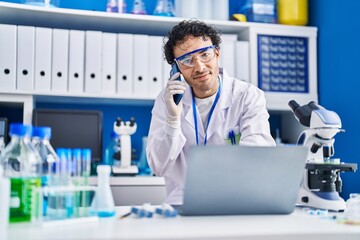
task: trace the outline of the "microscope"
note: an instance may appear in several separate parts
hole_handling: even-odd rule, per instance
[[[308,128],[303,131],[299,136],[297,144],[306,146],[309,150],[303,178],[300,189],[297,201],[297,205],[342,212],[347,208],[344,200],[339,195],[342,189],[342,181],[340,175],[341,172],[355,172],[357,169],[357,164],[340,162],[340,159],[331,158],[334,154],[334,136],[339,132],[345,132],[341,127],[341,119],[335,112],[328,110],[312,101],[305,105],[301,106],[295,101],[291,100],[289,105],[298,121],[304,126]]]
[[[119,136],[120,140],[121,147],[120,154],[120,166],[113,166],[112,169],[114,175],[136,175],[139,171],[138,172],[138,167],[134,165],[131,165],[131,138],[130,136],[135,133],[137,129],[137,125],[135,121],[135,118],[130,118],[130,121],[123,121],[119,116],[114,123],[114,132]]]

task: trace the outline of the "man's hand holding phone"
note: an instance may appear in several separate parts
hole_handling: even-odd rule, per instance
[[[181,97],[177,105],[175,102],[174,96],[178,96],[184,94],[185,90],[185,82],[177,79],[182,78],[180,72],[176,72],[178,73],[173,74],[167,84],[165,91],[165,99],[167,110],[167,121],[169,125],[175,127],[179,127],[180,125],[180,116],[182,109],[182,104],[181,101],[180,103]]]

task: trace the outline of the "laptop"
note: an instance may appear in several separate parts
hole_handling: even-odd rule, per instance
[[[190,148],[187,160],[188,165],[184,193],[183,205],[174,207],[178,210],[180,214],[185,216],[208,215],[232,215],[273,214],[288,214],[294,211],[297,197],[305,167],[308,149],[303,146],[252,147],[225,145],[210,145],[206,146],[194,146]]]

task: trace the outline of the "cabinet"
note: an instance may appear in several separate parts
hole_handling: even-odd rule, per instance
[[[317,85],[317,57],[316,52],[317,28],[313,27],[285,26],[287,25],[252,23],[245,23],[229,21],[222,21],[208,20],[207,23],[215,26],[221,30],[223,34],[229,34],[236,35],[239,41],[247,41],[249,45],[249,81],[264,90],[269,110],[289,110],[287,103],[292,99],[304,104],[312,100],[318,102]],[[65,9],[42,8],[18,4],[0,2],[0,24],[6,24],[77,30],[88,30],[115,33],[121,33],[142,34],[158,36],[163,36],[182,19],[154,16],[142,16],[127,14],[122,14]],[[120,100],[141,101],[152,101],[155,96],[137,95],[131,95],[121,96],[115,93],[105,94],[101,92],[95,93],[87,93],[83,92],[75,93],[33,90],[29,91],[16,89],[4,91],[0,88],[0,93],[5,99],[8,94],[19,96],[35,97],[36,101],[57,101],[79,100],[79,97],[100,101],[116,101]],[[297,45],[292,50],[291,41],[303,41],[303,45]],[[303,55],[298,55],[301,59],[295,59],[298,47]],[[281,45],[282,40],[290,43]],[[29,118],[24,116],[24,121],[28,122]],[[31,105],[34,101],[25,101]],[[298,79],[299,74],[305,79]],[[291,64],[284,67],[283,64]],[[263,50],[269,49],[267,53]],[[295,84],[299,85],[297,89]]]

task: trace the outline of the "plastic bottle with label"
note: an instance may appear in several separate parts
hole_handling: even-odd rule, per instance
[[[42,162],[41,167],[41,186],[43,187],[48,186],[52,186],[56,185],[55,180],[54,173],[56,165],[59,164],[59,157],[58,157],[50,143],[51,135],[51,127],[34,127],[32,134],[32,143],[35,149],[39,153]],[[46,195],[44,195],[43,204],[43,215],[46,215],[47,211],[48,199]]]
[[[9,212],[10,192],[10,183],[9,179],[3,176],[3,169],[1,165],[0,166],[0,239],[6,239],[6,235],[9,221]]]
[[[1,166],[4,166],[4,176],[10,178],[11,187],[10,210],[10,215],[9,219],[10,223],[23,222],[30,222],[38,216],[39,210],[39,205],[40,201],[38,191],[34,188],[40,188],[41,184],[41,159],[38,153],[34,148],[31,142],[32,126],[20,124],[11,124],[9,133],[12,139],[1,154],[0,159]]]

